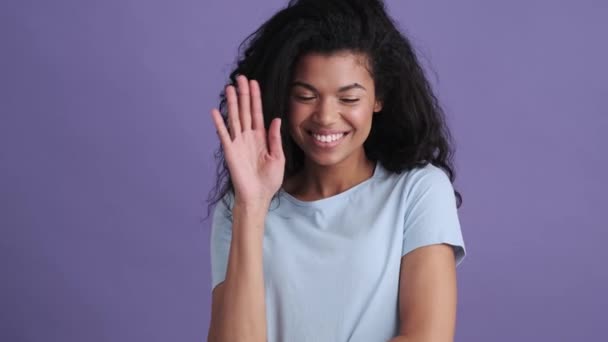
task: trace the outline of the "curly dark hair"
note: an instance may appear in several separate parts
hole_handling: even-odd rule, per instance
[[[383,104],[382,111],[373,116],[370,134],[364,144],[364,150],[368,159],[379,162],[390,172],[399,173],[431,163],[443,169],[453,184],[455,177],[453,162],[453,145],[444,114],[419,62],[411,43],[399,30],[387,12],[382,0],[291,0],[285,8],[279,11],[242,42],[236,67],[230,74],[230,84],[236,85],[236,77],[241,74],[258,81],[261,89],[264,112],[264,122],[267,129],[273,118],[280,118],[287,123],[288,98],[294,69],[300,57],[309,53],[332,54],[345,51],[361,54],[367,57],[370,71],[375,84],[376,96]],[[217,162],[217,181],[208,198],[209,207],[215,204],[227,194],[234,191],[221,144],[215,154]],[[281,133],[286,161],[285,178],[295,174],[304,166],[304,153],[290,136],[287,124],[281,124]],[[220,94],[220,111],[227,123],[226,97],[224,89]],[[461,206],[462,196],[455,190],[457,207]]]

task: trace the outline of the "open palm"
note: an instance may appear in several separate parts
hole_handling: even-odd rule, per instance
[[[229,129],[225,126],[220,112],[216,109],[212,109],[212,115],[224,152],[225,157],[234,187],[237,201],[246,204],[268,204],[273,196],[279,189],[283,180],[285,160],[280,133],[280,119],[273,119],[267,132],[264,126],[260,88],[258,82],[254,80],[250,81],[243,75],[237,77],[238,93],[233,86],[227,86],[226,91],[228,110],[228,123]]]

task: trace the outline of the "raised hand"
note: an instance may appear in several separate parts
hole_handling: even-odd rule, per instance
[[[269,205],[273,195],[279,190],[283,180],[285,160],[282,145],[280,131],[281,120],[277,118],[273,119],[267,132],[264,126],[260,86],[256,80],[249,80],[243,75],[237,77],[238,93],[232,85],[226,87],[226,94],[228,109],[228,129],[225,125],[219,110],[213,108],[212,116],[220,139],[235,191],[235,199],[237,203],[248,205]]]

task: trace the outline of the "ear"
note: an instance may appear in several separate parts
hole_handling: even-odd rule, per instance
[[[383,105],[382,101],[378,100],[377,99],[374,105],[374,113],[376,113],[382,110],[383,106]]]

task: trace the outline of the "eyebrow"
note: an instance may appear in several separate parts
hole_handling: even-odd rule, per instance
[[[357,83],[352,83],[354,84],[347,85],[339,88],[338,91],[339,93],[358,88],[359,89],[363,89],[361,90],[367,91],[367,89],[361,85]],[[316,88],[315,88],[311,85],[307,83],[299,81],[294,81],[291,85],[292,87],[296,86],[300,86],[308,89],[314,92],[318,92]]]

